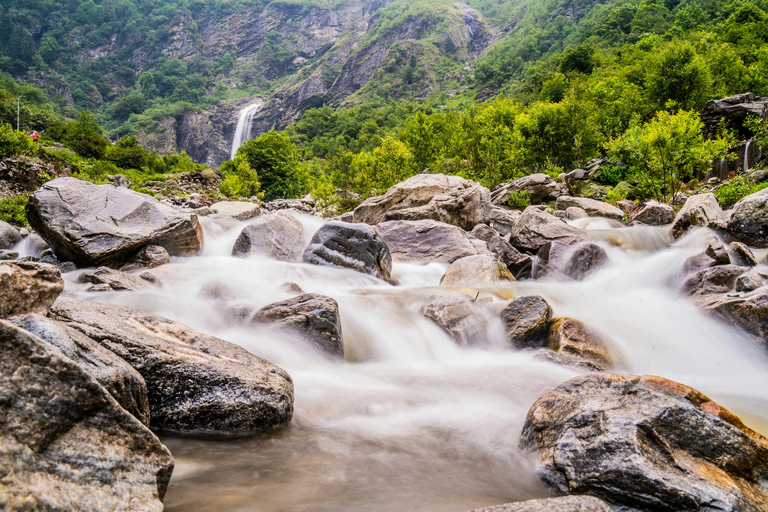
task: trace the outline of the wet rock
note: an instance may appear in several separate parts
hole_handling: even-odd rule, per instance
[[[735,286],[735,290],[738,292],[749,292],[755,290],[763,285],[763,280],[760,276],[756,274],[751,272],[746,273],[741,275],[736,279]]]
[[[541,173],[535,173],[515,180],[511,182],[501,184],[495,187],[491,194],[491,200],[494,205],[501,206],[505,205],[510,195],[514,192],[524,192],[530,194],[530,203],[539,203],[546,197],[551,195],[557,191],[557,184],[552,178],[545,174]]]
[[[144,194],[110,185],[97,185],[71,178],[59,178],[46,183],[30,197],[26,212],[31,226],[51,244],[57,256],[63,260],[72,261],[80,266],[106,266],[117,268],[125,264],[145,245],[163,246],[172,255],[185,255],[200,252],[203,241],[203,233],[196,216],[182,213]]]
[[[547,242],[537,253],[537,261],[533,276],[538,279],[548,276],[554,278],[568,277],[575,280],[581,280],[594,270],[604,265],[609,261],[606,251],[601,247],[592,243],[586,243],[570,246],[555,242]]]
[[[535,279],[540,279],[547,276],[562,279],[565,275],[563,270],[570,255],[570,246],[561,243],[553,242],[546,242],[539,250],[536,254],[536,261],[533,275]]]
[[[18,230],[13,226],[0,220],[0,250],[9,249],[13,248],[18,243],[22,240],[22,238]]]
[[[303,294],[304,292],[300,286],[297,283],[288,281],[282,284],[281,287],[285,292],[290,293]]]
[[[729,128],[736,131],[744,138],[749,138],[753,134],[743,125],[746,118],[753,115],[759,117],[763,117],[765,108],[768,103],[768,98],[758,97],[750,92],[707,102],[701,112],[701,119],[711,133],[715,133],[723,122]]]
[[[33,314],[11,320],[14,324],[58,348],[61,352],[98,381],[124,409],[148,426],[150,421],[150,415],[145,381],[138,372],[125,361],[80,332],[41,315]]]
[[[499,258],[516,279],[526,279],[531,277],[532,263],[532,259],[530,256],[523,254],[512,246],[509,242],[505,240],[493,229],[489,226],[484,224],[478,224],[469,234],[485,242],[488,250]]]
[[[490,211],[490,217],[488,225],[501,235],[507,237],[511,234],[521,215],[521,212],[517,210],[511,210],[492,205]]]
[[[583,208],[571,206],[565,209],[565,218],[570,220],[574,220],[588,217],[589,216]]]
[[[354,221],[375,225],[385,221],[398,220],[416,221],[428,219],[457,226],[469,231],[478,223],[488,223],[490,211],[490,192],[484,187],[472,181],[460,177],[441,174],[419,174],[393,186],[383,195],[367,199],[354,210]]]
[[[300,260],[304,249],[303,227],[300,222],[288,213],[281,211],[271,214],[262,216],[244,228],[235,242],[232,252],[233,256],[245,257],[252,254],[260,254],[276,260],[293,262]]]
[[[165,264],[170,263],[170,256],[164,247],[153,245],[149,245],[142,248],[127,264],[119,269],[123,272],[132,272],[147,269],[155,268]]]
[[[601,247],[592,243],[588,243],[577,246],[572,252],[564,268],[564,273],[573,279],[580,280],[596,269],[608,263],[609,259],[605,250]]]
[[[570,207],[577,207],[582,209],[591,217],[603,217],[619,221],[623,220],[624,212],[618,208],[602,201],[583,197],[559,196],[556,201],[556,209],[565,210]]]
[[[609,368],[614,361],[604,340],[589,329],[581,321],[571,318],[564,317],[552,319],[549,325],[547,347],[554,352],[594,363],[602,369]]]
[[[687,199],[684,205],[675,217],[671,230],[671,236],[675,240],[683,236],[691,227],[698,226],[706,226],[711,222],[715,221],[722,212],[722,211],[715,195],[711,193],[693,195]]]
[[[0,321],[0,414],[3,420],[0,424],[0,465],[3,469],[3,481],[0,487],[0,510],[74,510],[85,511],[122,510],[163,511],[162,501],[173,469],[173,459],[169,451],[146,426],[122,408],[96,380],[57,348],[8,322]]]
[[[719,296],[703,305],[704,309],[725,321],[728,325],[735,326],[754,336],[768,348],[768,293],[757,293],[742,297],[735,297]]]
[[[486,319],[477,312],[482,303],[466,298],[447,297],[449,298],[437,298],[425,304],[421,311],[424,316],[434,321],[458,344],[462,346],[472,346],[485,339]]]
[[[107,179],[110,183],[116,187],[126,188],[126,189],[130,188],[131,184],[130,180],[124,175],[119,174],[117,175],[107,175]]]
[[[51,265],[33,262],[26,262],[18,261],[0,261],[0,318],[6,318],[17,315],[23,315],[33,313],[46,314],[51,306],[64,289],[64,282],[58,269]]]
[[[59,260],[56,256],[53,255],[51,250],[51,254],[46,254],[42,256],[39,260],[40,263],[44,263],[53,265],[57,267],[62,274],[64,273],[71,272],[77,270],[75,263],[64,261]]]
[[[376,228],[388,246],[393,258],[397,261],[416,262],[422,263],[439,262],[451,263],[460,258],[485,252],[477,248],[472,242],[473,238],[464,230],[455,226],[431,220],[420,221],[390,221],[379,224]]]
[[[36,233],[31,233],[25,240],[25,244],[32,253],[42,255],[46,250],[50,250],[51,248],[47,242],[41,237]]]
[[[751,250],[744,244],[737,242],[733,242],[728,246],[727,251],[731,263],[740,266],[752,267],[757,266],[757,261]]]
[[[735,416],[695,389],[658,377],[591,373],[574,378],[541,397],[529,411],[521,438],[521,447],[539,453],[538,475],[557,494],[587,494],[601,498],[613,505],[642,510],[672,511],[689,510],[764,510],[768,499],[768,487],[764,476],[768,468],[768,440],[748,428]]]
[[[577,369],[583,372],[601,372],[606,371],[604,367],[592,361],[571,355],[564,354],[550,350],[549,348],[543,348],[535,351],[534,358],[537,360],[544,361],[571,368]]]
[[[296,332],[314,344],[323,351],[335,357],[344,358],[344,348],[341,321],[337,302],[330,297],[310,293],[268,305],[257,312],[254,316],[252,321],[260,323],[267,323]]]
[[[549,323],[552,317],[552,309],[544,299],[538,296],[531,295],[518,297],[512,300],[504,309],[501,314],[506,330],[507,339],[517,348],[538,348],[546,346],[547,342]]]
[[[342,268],[347,268],[385,280],[389,280],[390,276],[392,259],[387,244],[372,227],[365,224],[334,221],[328,221],[315,234],[303,254],[303,261],[307,263]]]
[[[697,272],[684,283],[683,292],[687,295],[703,295],[720,293],[724,293],[733,290],[735,286],[736,279],[749,270],[748,268],[729,264],[704,269]]]
[[[548,242],[558,242],[566,245],[570,245],[587,239],[586,233],[567,224],[563,221],[549,214],[543,212],[533,207],[528,207],[523,213],[510,238],[510,243],[518,249],[535,252]]]
[[[95,286],[88,287],[88,291],[137,291],[150,289],[152,285],[140,277],[106,267],[101,267],[95,270],[83,272],[79,277],[79,282],[84,283],[89,283]]]
[[[14,251],[4,250],[0,250],[0,261],[2,261],[15,260],[19,258],[19,253]]]
[[[49,316],[88,336],[129,363],[141,374],[147,385],[152,427],[160,430],[225,434],[245,434],[288,424],[293,413],[293,382],[285,371],[235,345],[211,336],[195,332],[185,325],[151,314],[116,305],[81,301],[62,297],[52,307]]]
[[[662,203],[646,203],[638,213],[634,216],[633,220],[651,226],[660,226],[672,223],[674,221],[675,215],[674,209],[669,205]]]
[[[238,220],[244,221],[259,216],[261,211],[258,204],[244,201],[223,201],[215,203],[208,208],[215,214],[221,214],[230,216]]]
[[[687,259],[684,265],[684,271],[687,273],[719,265],[727,265],[731,263],[731,260],[727,250],[720,240],[711,235],[707,249],[702,253]]]
[[[479,255],[467,256],[454,261],[446,271],[441,279],[440,284],[447,286],[462,284],[487,285],[502,281],[515,281],[514,277],[504,264],[499,261],[495,255],[487,254],[477,254]]]
[[[763,189],[755,193],[745,197],[736,203],[732,209],[733,213],[727,226],[729,233],[739,241],[751,246],[763,248],[768,246],[768,189]]]
[[[588,496],[565,496],[565,497],[531,500],[500,505],[475,510],[470,512],[613,512],[613,509],[604,501],[594,497]]]

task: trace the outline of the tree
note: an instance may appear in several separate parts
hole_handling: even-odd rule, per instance
[[[594,56],[595,50],[590,44],[582,44],[575,48],[569,48],[563,55],[561,63],[559,67],[559,72],[566,74],[570,72],[577,72],[587,74],[591,74],[596,64]]]
[[[143,148],[139,143],[136,137],[133,135],[121,138],[115,146],[107,148],[106,153],[106,158],[114,162],[119,167],[125,169],[140,169],[147,164],[147,155]]]
[[[712,81],[712,77],[708,68],[690,43],[685,43],[680,45],[670,45],[661,54],[657,62],[653,65],[646,78],[648,93],[651,101],[661,109],[670,101],[674,102],[677,107],[684,110],[700,109],[709,97]]]
[[[100,134],[100,128],[93,115],[89,111],[83,110],[76,121],[72,121],[67,124],[64,130],[64,143],[81,156],[99,159],[103,159],[105,155],[105,150],[108,143]]]
[[[307,191],[307,176],[302,171],[298,156],[295,148],[287,135],[271,130],[257,138],[249,140],[238,149],[235,161],[245,160],[258,176],[267,201],[279,198],[289,198],[298,197]]]
[[[631,31],[637,33],[654,32],[658,33],[663,31],[662,25],[669,14],[668,9],[663,5],[661,5],[652,0],[644,2],[637,10],[631,24]]]
[[[226,161],[221,166],[219,171],[223,176],[223,180],[219,187],[222,194],[230,198],[251,197],[261,197],[264,195],[260,191],[260,183],[256,172],[250,166],[247,160],[242,157],[236,157],[235,160]]]

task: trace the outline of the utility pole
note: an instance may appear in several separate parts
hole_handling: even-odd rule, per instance
[[[20,95],[17,99],[17,131],[19,131],[20,127],[20,100],[21,96]]]

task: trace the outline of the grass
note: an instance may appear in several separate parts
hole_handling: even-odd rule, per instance
[[[0,220],[16,226],[26,227],[29,225],[26,218],[25,208],[28,201],[28,194],[23,194],[25,195],[16,196],[6,199],[0,201]]]

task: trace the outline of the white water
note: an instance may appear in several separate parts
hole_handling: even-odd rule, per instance
[[[263,103],[260,99],[258,102],[250,105],[241,110],[239,114],[238,122],[232,144],[231,159],[234,159],[239,148],[243,143],[251,138],[251,129],[253,117],[260,109]]]
[[[743,162],[743,173],[745,174],[748,172],[749,168],[749,151],[751,143],[751,140],[750,140],[746,142],[746,143]]]
[[[532,462],[517,447],[527,410],[539,396],[579,373],[575,370],[536,360],[531,354],[506,347],[499,319],[485,315],[485,340],[473,348],[459,348],[440,328],[419,314],[420,306],[434,296],[461,296],[462,292],[438,287],[445,265],[394,264],[393,275],[401,284],[396,287],[356,272],[252,257],[245,260],[228,256],[243,224],[202,219],[207,246],[201,257],[178,258],[154,271],[164,286],[150,292],[84,293],[71,281],[66,285],[83,298],[118,303],[157,313],[238,344],[286,369],[295,381],[295,413],[291,426],[258,438],[222,440],[163,436],[177,462],[165,502],[167,511],[203,512],[224,511],[296,512],[389,511],[407,510],[460,512],[500,503],[547,496],[534,474]],[[525,281],[480,292],[478,315],[503,308],[505,293],[542,295],[553,307],[555,315],[580,318],[605,335],[619,363],[618,372],[660,375],[698,388],[764,433],[768,430],[768,359],[764,350],[735,330],[708,318],[678,292],[684,260],[706,248],[707,230],[694,231],[671,247],[665,229],[645,227],[613,229],[601,219],[581,219],[578,224],[609,252],[611,264],[582,282]],[[339,301],[347,356],[345,361],[331,361],[298,339],[237,322],[227,307],[246,303],[257,308],[290,296],[281,286],[288,280],[299,284],[304,291],[327,294]],[[307,240],[322,222],[316,218],[301,217]]]

